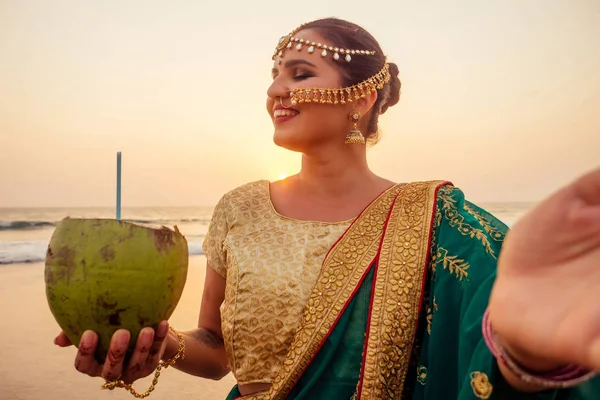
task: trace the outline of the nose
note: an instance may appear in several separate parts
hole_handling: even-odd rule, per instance
[[[288,86],[284,81],[283,77],[279,76],[274,79],[272,83],[269,87],[267,91],[267,96],[274,101],[279,98],[286,99],[289,95],[289,90]]]

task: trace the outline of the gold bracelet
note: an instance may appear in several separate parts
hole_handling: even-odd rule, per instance
[[[155,388],[162,369],[165,369],[175,364],[179,359],[183,360],[185,357],[185,341],[183,335],[171,327],[170,330],[178,337],[179,345],[178,352],[171,358],[164,361],[160,360],[156,369],[152,382],[147,390],[142,393],[138,393],[132,386],[132,384],[127,384],[119,378],[113,381],[107,382],[102,385],[102,389],[107,389],[112,390],[117,387],[126,389],[136,398],[142,399],[148,397]]]

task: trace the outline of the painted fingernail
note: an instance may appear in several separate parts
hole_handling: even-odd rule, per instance
[[[117,343],[119,346],[123,348],[128,346],[129,340],[129,336],[127,333],[123,332],[121,332],[117,338]]]
[[[93,337],[93,333],[90,331],[86,331],[82,334],[80,346],[81,345],[86,346],[86,347],[90,347],[92,344]]]
[[[157,331],[157,337],[158,339],[162,339],[166,337],[168,330],[168,326],[167,324],[163,324],[161,323],[158,328]]]
[[[141,339],[141,343],[146,346],[148,346],[150,345],[152,341],[153,331],[150,329],[144,328],[142,331]]]

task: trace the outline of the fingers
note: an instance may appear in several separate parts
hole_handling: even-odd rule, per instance
[[[124,359],[125,359],[126,352],[130,339],[130,332],[124,329],[119,329],[112,336],[106,360],[102,368],[102,376],[105,380],[110,381],[116,380],[122,375]]]
[[[153,366],[157,364],[162,356],[163,344],[167,335],[169,330],[169,326],[167,321],[162,321],[159,325],[154,336],[154,339],[150,348],[146,363],[147,366]]]
[[[161,321],[155,333],[152,328],[145,328],[141,330],[136,341],[136,347],[126,370],[124,364],[128,346],[131,338],[129,331],[122,329],[115,332],[111,339],[106,360],[102,365],[98,364],[94,356],[98,342],[98,335],[92,331],[86,331],[82,336],[75,361],[75,369],[90,376],[101,376],[109,382],[120,378],[129,383],[146,376],[157,368],[168,332],[168,321]],[[67,346],[71,343],[62,331],[55,339],[55,343],[60,346]]]
[[[131,383],[134,381],[147,375],[148,369],[146,368],[149,352],[153,342],[155,334],[153,329],[148,327],[141,330],[138,336],[135,349],[127,367],[127,370],[122,378],[124,382]]]
[[[578,195],[588,204],[592,205],[596,205],[600,204],[600,168],[599,168],[585,174],[574,182],[573,186],[577,192]]]
[[[75,360],[75,367],[79,372],[84,373],[90,376],[98,376],[101,368],[94,358],[94,354],[98,343],[98,337],[96,333],[92,331],[85,331],[82,336],[78,347],[78,351]]]
[[[54,344],[60,347],[67,347],[72,345],[71,341],[68,338],[64,332],[62,330],[54,340]]]

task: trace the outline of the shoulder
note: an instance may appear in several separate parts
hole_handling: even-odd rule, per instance
[[[254,222],[258,219],[269,215],[270,204],[269,185],[269,181],[265,180],[260,180],[247,183],[239,186],[225,193],[220,199],[216,205],[213,212],[213,219],[221,221],[226,224],[228,230],[234,227]]]
[[[268,181],[263,180],[246,183],[227,192],[221,197],[214,208],[213,212],[203,245],[203,249],[209,263],[221,276],[226,277],[226,254],[227,252],[225,244],[228,236],[234,229],[245,226],[249,226],[264,214],[256,211],[260,207],[264,207],[269,204],[268,200]]]
[[[417,201],[429,198],[428,204],[433,203],[433,210],[435,214],[435,226],[439,227],[442,222],[446,222],[453,226],[459,226],[467,229],[472,228],[478,228],[490,235],[495,239],[503,239],[505,234],[508,230],[508,226],[495,216],[483,208],[468,200],[462,189],[453,185],[450,181],[444,180],[433,180],[429,181],[418,181],[405,183],[400,185],[405,187],[408,194],[408,198],[413,198]]]
[[[217,204],[217,207],[234,207],[246,204],[257,203],[255,202],[263,201],[269,198],[269,181],[265,180],[258,180],[243,184],[232,189],[227,192],[222,196]]]
[[[468,200],[465,194],[461,189],[450,184],[446,184],[440,186],[437,192],[436,203],[436,209],[437,218],[443,220],[450,224],[467,229],[478,229],[490,236],[490,239],[502,241],[505,235],[508,230],[508,226],[497,217],[481,207]]]
[[[436,200],[436,208],[434,212],[432,251],[432,266],[434,273],[439,277],[447,275],[461,281],[463,289],[471,285],[473,290],[486,280],[495,274],[498,260],[508,228],[502,221],[484,209],[467,200],[464,192],[459,188],[450,184],[439,187]]]

